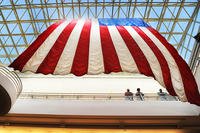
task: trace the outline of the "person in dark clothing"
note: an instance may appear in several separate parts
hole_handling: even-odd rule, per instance
[[[128,100],[133,101],[133,93],[131,92],[130,91],[128,88],[124,95],[125,96],[125,100]]]
[[[137,91],[135,95],[136,95],[138,101],[139,100],[140,101],[144,101],[144,96],[143,98],[144,94],[140,91],[140,88],[137,88]]]

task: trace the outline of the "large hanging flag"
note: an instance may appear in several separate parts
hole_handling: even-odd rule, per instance
[[[136,19],[133,18],[129,19],[86,19],[62,20],[52,25],[39,36],[10,66],[23,72],[26,71],[31,71],[36,73],[65,75],[66,74],[72,73],[78,76],[86,74],[94,74],[116,72],[122,72],[138,73],[153,77],[163,86],[167,88],[168,92],[172,95],[176,95],[183,101],[188,101],[195,104],[200,105],[200,97],[194,77],[185,61],[179,55],[175,48],[167,42],[165,38],[154,29],[148,25],[141,19]]]

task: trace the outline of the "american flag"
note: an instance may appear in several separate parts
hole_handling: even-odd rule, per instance
[[[197,85],[195,81],[194,77],[187,64],[181,57],[173,46],[169,44],[165,38],[157,31],[144,22],[142,19],[130,18],[132,19],[84,19],[62,20],[50,26],[42,33],[38,37],[10,66],[23,72],[26,71],[31,71],[36,73],[51,74],[64,75],[72,73],[78,76],[86,74],[95,74],[115,72],[123,72],[138,73],[153,77],[163,86],[166,87],[169,93],[174,96],[178,96],[183,101],[188,101],[195,104],[200,105],[200,97]]]

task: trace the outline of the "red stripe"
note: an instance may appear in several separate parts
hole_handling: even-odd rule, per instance
[[[67,25],[59,36],[58,38],[51,49],[48,54],[40,65],[37,71],[37,73],[49,74],[54,72],[55,69],[61,55],[64,49],[69,37],[77,22],[77,20],[74,20]]]
[[[132,37],[126,29],[122,26],[117,26],[117,28],[119,32],[126,44],[126,45],[128,48],[131,54],[134,59],[139,70],[141,74],[143,74],[147,76],[155,77],[147,60],[145,56],[141,50],[140,48]]]
[[[176,94],[175,92],[172,84],[170,71],[169,67],[165,58],[161,52],[151,39],[138,27],[132,27],[143,39],[151,49],[155,55],[159,62],[161,68],[163,80],[164,80],[164,83],[167,89],[170,94],[171,95],[175,96]]]
[[[173,46],[168,43],[166,39],[162,36],[154,29],[150,27],[151,28],[148,28],[162,43],[168,50],[171,54],[175,60],[176,63],[179,69],[182,79],[186,96],[189,102],[195,104],[200,105],[200,96],[196,82],[194,77],[188,65],[187,64],[181,57]]]
[[[103,56],[104,62],[105,73],[115,72],[119,72],[122,71],[119,61],[117,54],[115,49],[107,26],[100,26],[100,31],[101,43]]]
[[[16,70],[18,70],[22,71],[22,70],[24,66],[33,55],[37,49],[41,46],[46,39],[61,23],[63,23],[64,20],[62,20],[54,24],[47,28],[47,30],[46,30],[41,34],[40,34],[34,42],[20,55],[19,56],[11,65],[10,63],[10,67],[12,67]]]
[[[88,69],[88,65],[89,51],[90,34],[91,24],[91,20],[86,20],[86,21],[82,29],[81,33],[77,47],[73,62],[72,69],[71,68],[71,73],[76,74],[74,75],[80,76],[86,74]]]

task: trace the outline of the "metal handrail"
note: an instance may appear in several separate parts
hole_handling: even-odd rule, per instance
[[[120,100],[124,99],[124,95],[121,93],[112,93],[114,94],[106,93],[50,93],[34,92],[24,92],[18,97],[20,98],[41,99],[66,99],[83,100],[94,100],[98,99],[111,100],[115,99]],[[145,94],[142,101],[148,100],[151,99],[159,100],[159,95],[154,94],[156,95]],[[172,100],[173,99],[169,100],[165,100],[168,101],[176,101],[176,99]],[[134,95],[134,100],[137,101],[137,98],[136,100]]]
[[[140,99],[143,101],[144,101],[144,96],[141,94],[139,94]]]

